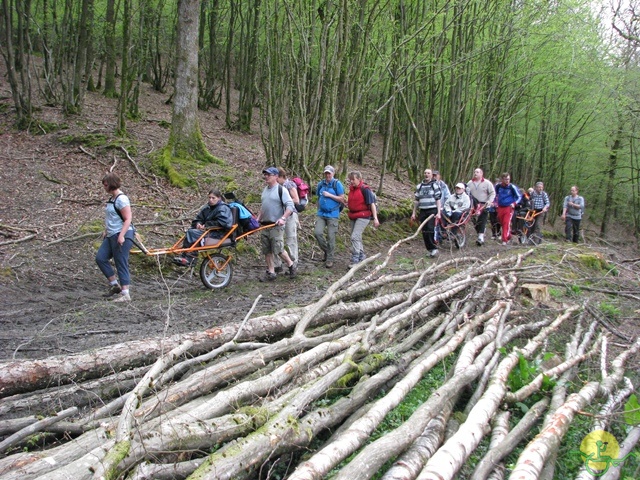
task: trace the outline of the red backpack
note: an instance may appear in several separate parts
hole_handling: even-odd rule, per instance
[[[299,198],[300,201],[298,205],[295,206],[297,211],[300,212],[305,209],[308,202],[308,197],[310,190],[310,186],[303,181],[300,177],[295,177],[291,179],[296,185]]]
[[[304,182],[300,177],[295,177],[291,179],[296,185],[298,193],[299,198],[301,201],[304,200],[308,200],[308,195],[310,191],[310,189],[309,185]]]

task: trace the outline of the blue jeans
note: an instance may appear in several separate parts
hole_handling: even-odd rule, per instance
[[[131,285],[128,261],[129,259],[129,253],[133,245],[134,231],[130,229],[125,235],[125,240],[122,246],[118,244],[118,233],[109,237],[104,238],[102,243],[96,255],[96,263],[104,275],[108,278],[116,275],[112,266],[109,259],[113,258],[119,279],[121,285]]]

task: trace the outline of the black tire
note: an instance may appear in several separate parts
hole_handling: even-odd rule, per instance
[[[232,278],[233,272],[231,263],[226,256],[219,254],[211,254],[204,259],[200,268],[200,275],[203,285],[210,289],[217,289],[226,287],[230,282]]]
[[[454,239],[454,243],[456,247],[456,248],[460,249],[464,247],[466,243],[466,235],[464,231],[465,230],[459,229],[459,231],[455,233]]]

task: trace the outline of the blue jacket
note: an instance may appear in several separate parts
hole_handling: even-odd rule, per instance
[[[318,184],[316,191],[319,198],[317,215],[322,217],[333,218],[338,218],[339,216],[342,204],[331,198],[322,195],[322,191],[325,190],[334,195],[339,196],[345,193],[344,188],[340,181],[334,178],[331,182],[327,183],[326,180],[321,180]]]
[[[496,201],[498,206],[503,207],[509,206],[513,204],[519,204],[521,197],[518,187],[511,183],[505,187],[502,183],[495,184],[496,197]]]

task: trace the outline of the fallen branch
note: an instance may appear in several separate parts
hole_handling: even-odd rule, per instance
[[[57,413],[54,417],[50,417],[36,422],[26,427],[11,435],[0,443],[0,452],[4,452],[9,448],[15,445],[28,436],[40,431],[53,424],[76,414],[78,410],[75,406]]]
[[[11,240],[0,242],[0,246],[20,243],[31,240],[32,239],[36,237],[33,234],[19,239]]]

